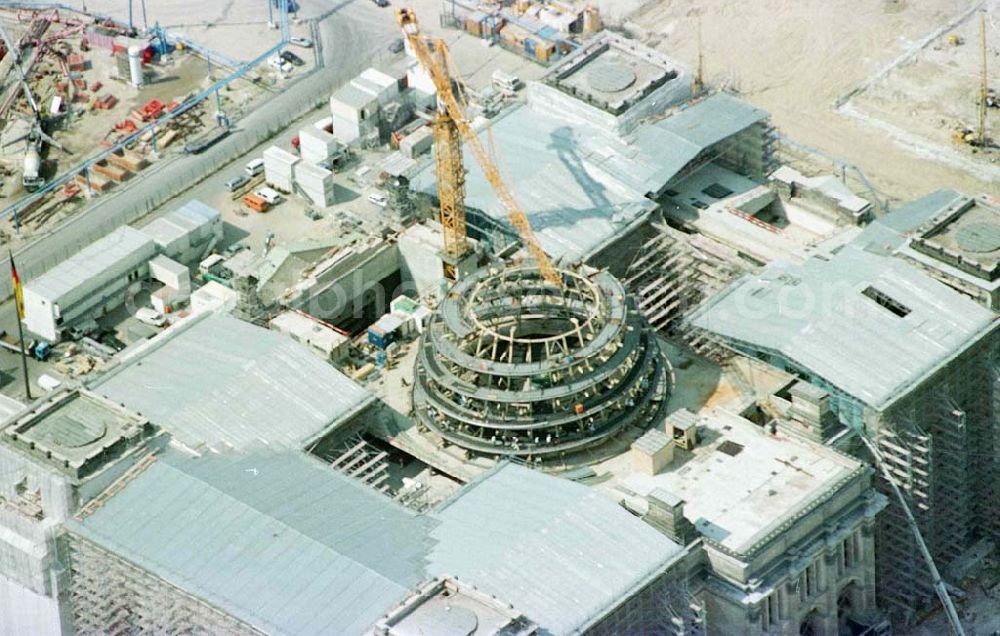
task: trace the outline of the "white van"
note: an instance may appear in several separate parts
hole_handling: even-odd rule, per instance
[[[264,162],[262,158],[257,158],[248,162],[245,167],[245,171],[248,176],[252,177],[258,175],[264,171]]]
[[[161,313],[155,309],[150,307],[142,307],[136,311],[135,318],[146,325],[157,327],[161,327],[165,325],[166,321],[166,317]]]
[[[282,199],[281,194],[272,188],[266,187],[262,187],[255,192],[254,194],[267,202],[271,206],[278,204]]]

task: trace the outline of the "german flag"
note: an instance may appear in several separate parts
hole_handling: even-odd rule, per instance
[[[23,298],[23,287],[16,269],[12,254],[10,254],[10,261],[12,282],[18,317],[22,321],[24,318],[25,314]]]

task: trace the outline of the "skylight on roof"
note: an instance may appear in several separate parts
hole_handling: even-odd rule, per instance
[[[875,301],[880,306],[900,318],[907,316],[911,310],[907,307],[872,286],[868,286],[862,292],[863,295]]]

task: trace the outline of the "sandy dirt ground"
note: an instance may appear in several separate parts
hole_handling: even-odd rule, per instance
[[[945,86],[927,92],[918,105],[905,102],[888,109],[894,113],[916,111],[923,127],[905,118],[899,121],[915,139],[902,138],[889,128],[833,110],[837,99],[862,85],[941,27],[967,12],[973,4],[967,0],[873,0],[865,3],[854,0],[764,0],[736,3],[726,0],[657,0],[645,3],[624,22],[625,27],[659,49],[684,61],[697,60],[697,30],[701,22],[706,77],[711,83],[728,85],[744,94],[749,101],[771,112],[778,130],[793,139],[859,167],[884,194],[895,200],[908,200],[947,186],[971,192],[1000,192],[1000,180],[993,180],[989,171],[971,175],[967,166],[916,150],[914,144],[928,137],[950,150],[947,131],[934,130],[933,121],[969,111],[970,105],[948,105],[941,115],[926,115],[926,106],[941,96],[968,101],[968,89],[954,89],[967,65],[963,61]],[[898,82],[933,83],[933,71],[921,71],[913,81],[904,73]],[[891,83],[888,89],[877,88],[869,102],[885,101],[895,93]],[[992,0],[989,5],[995,22],[1000,22],[1000,7]],[[975,43],[968,40],[957,54],[968,55]]]

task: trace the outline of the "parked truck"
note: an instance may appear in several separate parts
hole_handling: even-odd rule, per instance
[[[47,359],[51,351],[51,346],[48,342],[41,340],[31,340],[26,344],[27,354],[40,361]],[[3,330],[0,330],[0,347],[4,348],[20,355],[22,351],[20,345],[19,339]]]

